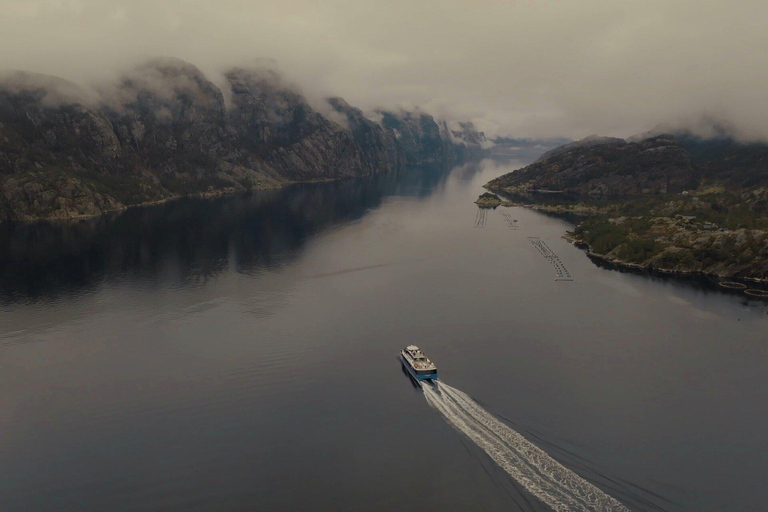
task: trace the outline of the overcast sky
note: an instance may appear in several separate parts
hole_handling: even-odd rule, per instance
[[[210,75],[230,65],[275,59],[278,68],[312,97],[334,93],[363,108],[421,105],[425,110],[449,119],[470,119],[494,135],[582,137],[591,134],[626,136],[649,129],[658,123],[690,123],[707,116],[730,123],[745,136],[768,138],[768,0],[649,0],[499,1],[415,0],[357,1],[257,0],[0,0],[0,68],[21,69],[57,75],[79,82],[107,78],[139,60],[156,55],[176,56],[194,63]]]

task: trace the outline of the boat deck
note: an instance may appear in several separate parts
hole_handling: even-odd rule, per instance
[[[417,361],[412,361],[412,364],[415,369],[420,370],[432,370],[436,369],[436,365],[430,361],[425,362]]]

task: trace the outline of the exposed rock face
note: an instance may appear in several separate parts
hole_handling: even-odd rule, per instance
[[[232,88],[232,108],[229,114],[230,125],[237,140],[237,147],[245,148],[264,161],[280,175],[294,181],[306,181],[345,178],[367,174],[383,169],[366,166],[363,151],[343,128],[314,111],[300,94],[285,86],[275,73],[241,69],[235,69],[225,75]]]
[[[193,65],[173,59],[160,59],[151,61],[124,78],[112,94],[119,100],[116,105],[100,109],[111,120],[123,151],[122,170],[149,176],[154,185],[164,188],[165,195],[225,189],[237,190],[271,185],[275,180],[261,162],[251,160],[236,150],[234,138],[228,129],[223,95],[220,89],[210,81]]]
[[[367,165],[372,169],[396,170],[406,166],[406,157],[405,150],[397,141],[393,132],[365,117],[361,110],[351,106],[341,98],[336,97],[328,100],[332,108],[346,118],[350,133],[354,140],[363,151],[364,159]]]
[[[248,168],[228,160],[232,155],[239,156],[231,143],[232,138],[227,131],[223,97],[220,90],[190,64],[175,60],[164,59],[149,62],[121,80],[114,88],[104,92],[105,101],[98,103],[81,102],[82,94],[61,94],[51,77],[28,76],[22,87],[0,83],[0,184],[4,193],[0,197],[2,219],[61,218],[91,215],[129,205],[161,200],[184,194],[274,186],[279,181],[258,162]],[[42,198],[20,200],[32,191],[46,191]],[[75,204],[66,198],[69,189],[75,190],[78,198]],[[77,87],[69,84],[68,92]]]
[[[404,151],[407,163],[412,164],[428,163],[450,165],[457,161],[456,152],[451,142],[445,138],[445,132],[441,133],[440,127],[431,115],[419,111],[413,112],[399,111],[401,112],[377,111],[382,117],[382,127],[392,131],[395,138]]]
[[[453,164],[465,142],[455,144],[430,115],[422,113],[384,114],[381,125],[365,117],[362,112],[336,97],[328,102],[347,122],[339,124],[316,112],[300,93],[271,71],[235,68],[224,75],[231,90],[231,103],[225,106],[224,93],[192,64],[176,59],[163,58],[150,61],[125,75],[116,85],[93,94],[59,78],[23,73],[0,76],[0,220],[78,217],[188,194],[203,194],[274,187],[286,182],[340,179],[399,169],[410,163]]]
[[[157,60],[146,64],[124,79],[115,92],[122,101],[115,109],[106,109],[102,112],[110,118],[120,141],[127,153],[133,153],[141,164],[150,164],[156,169],[166,173],[184,172],[205,155],[213,155],[224,137],[224,103],[221,91],[204,77],[198,69],[181,61]]]
[[[699,176],[687,151],[673,138],[666,135],[629,144],[621,139],[606,139],[581,141],[563,146],[545,154],[535,163],[491,181],[487,186],[492,189],[556,191],[571,195],[605,198],[631,197],[680,192],[698,186]]]
[[[459,160],[463,160],[477,158],[489,153],[489,149],[492,145],[487,139],[484,133],[477,130],[472,122],[459,122],[459,130],[451,130],[450,134],[456,146]]]
[[[120,156],[120,146],[109,120],[81,104],[71,102],[76,101],[74,95],[70,99],[58,94],[49,92],[47,86],[64,87],[73,92],[78,87],[63,81],[52,81],[52,77],[22,73],[9,78],[9,83],[0,83],[0,162],[0,173],[5,175],[39,169],[58,163],[57,153],[74,145],[78,146],[68,160],[82,162],[89,161],[109,163]]]

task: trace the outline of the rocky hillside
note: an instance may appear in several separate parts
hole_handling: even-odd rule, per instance
[[[665,212],[651,210],[644,215],[632,216],[594,217],[581,223],[572,234],[574,241],[586,245],[594,256],[617,265],[673,273],[689,274],[693,273],[725,278],[740,278],[768,282],[768,230],[763,222],[762,229],[740,227],[732,230],[710,222],[700,221],[698,216],[670,215],[658,215]]]
[[[381,116],[381,123],[384,128],[392,133],[399,146],[403,149],[407,163],[412,164],[440,164],[457,160],[456,148],[449,135],[446,127],[441,127],[430,114],[419,111],[414,112],[400,111],[395,112],[380,110],[376,112]]]
[[[768,282],[768,145],[756,143],[744,144],[725,138],[704,140],[685,134],[656,136],[631,142],[609,138],[592,138],[562,146],[545,154],[533,164],[491,181],[488,188],[526,196],[525,192],[538,191],[560,192],[556,194],[527,194],[540,210],[581,214],[587,216],[571,234],[574,241],[587,247],[592,255],[616,265],[671,273],[702,274],[723,278],[739,278]]]
[[[372,170],[382,169],[388,171],[406,166],[407,161],[405,150],[402,145],[398,143],[394,132],[385,128],[366,117],[360,109],[351,106],[341,98],[336,97],[327,99],[333,110],[342,116],[353,139],[363,150],[365,162]],[[418,153],[415,158],[418,160]]]
[[[670,136],[660,136],[630,144],[622,139],[592,137],[584,140],[562,146],[544,154],[533,164],[498,178],[488,183],[487,188],[514,192],[537,191],[562,193],[566,195],[599,198],[633,197],[680,192],[698,187],[700,176],[689,153],[680,143]]]
[[[124,75],[118,82],[95,93],[58,78],[24,73],[0,75],[0,221],[89,216],[138,204],[192,194],[206,194],[275,187],[287,182],[341,179],[400,169],[411,163],[454,164],[458,158],[469,156],[464,143],[445,136],[432,116],[419,112],[384,115],[380,124],[365,117],[362,112],[337,97],[328,101],[343,122],[333,121],[312,108],[300,92],[270,71],[238,68],[225,72],[223,90],[190,63],[168,58],[152,60]]]

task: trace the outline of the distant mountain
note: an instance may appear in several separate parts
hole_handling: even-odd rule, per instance
[[[330,119],[312,108],[303,95],[274,72],[257,69],[234,68],[225,73],[225,93],[194,65],[177,59],[161,58],[150,61],[126,74],[118,83],[94,93],[59,78],[25,73],[0,75],[0,221],[88,216],[147,202],[153,202],[190,194],[206,194],[275,187],[288,182],[340,179],[402,169],[408,164],[425,163],[452,165],[459,159],[476,155],[465,148],[472,145],[448,136],[430,115],[420,112],[381,113],[382,123],[376,123],[338,97],[328,101],[343,122]]]
[[[492,156],[502,159],[514,159],[524,161],[532,161],[537,159],[544,153],[553,149],[572,142],[570,139],[561,138],[547,139],[515,138],[513,137],[498,137],[489,140],[490,150]]]
[[[456,148],[445,129],[440,126],[431,115],[418,110],[414,112],[377,110],[377,114],[381,115],[381,125],[392,133],[398,144],[403,148],[407,163],[412,164],[433,163],[442,163],[457,160]]]

